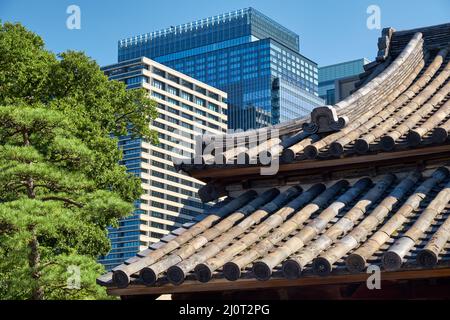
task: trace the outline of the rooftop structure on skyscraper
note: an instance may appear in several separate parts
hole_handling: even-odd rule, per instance
[[[253,8],[247,8],[228,13],[121,40],[118,43],[118,58],[119,62],[143,56],[150,58],[228,93],[228,127],[232,129],[247,129],[263,127],[307,115],[315,107],[324,103],[318,96],[318,71],[316,63],[299,53],[299,36],[293,32]]]

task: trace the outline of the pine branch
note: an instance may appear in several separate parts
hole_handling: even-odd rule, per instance
[[[48,196],[40,199],[40,200],[45,201],[60,201],[71,204],[79,208],[82,208],[84,205],[73,200],[67,198],[56,196]]]
[[[48,261],[50,262],[47,262],[43,264],[41,264],[40,269],[41,271],[47,267],[51,266],[52,265],[57,265],[63,267],[65,266],[57,262],[53,261]]]

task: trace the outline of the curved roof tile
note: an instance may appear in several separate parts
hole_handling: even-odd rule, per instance
[[[333,106],[316,110],[311,118],[297,119],[267,128],[219,136],[202,136],[203,148],[216,151],[196,158],[205,159],[200,163],[184,163],[179,168],[209,183],[198,193],[207,201],[227,196],[193,223],[186,224],[97,280],[102,285],[121,288],[145,286],[168,292],[188,282],[217,291],[216,284],[225,281],[269,281],[279,279],[363,274],[369,265],[375,265],[385,271],[426,270],[440,268],[450,271],[450,205],[450,186],[448,137],[450,130],[450,24],[404,31],[384,30],[380,39],[377,61],[369,65],[361,76],[361,86],[349,97]],[[274,176],[262,179],[247,168],[258,168],[279,156],[282,170]],[[224,152],[214,148],[224,140],[233,141],[232,148]],[[221,159],[223,164],[205,162],[215,158]],[[368,165],[366,155],[379,166]],[[222,170],[222,175],[212,175],[213,170]],[[265,136],[266,140],[258,142],[258,136]],[[301,168],[295,164],[309,164]]]

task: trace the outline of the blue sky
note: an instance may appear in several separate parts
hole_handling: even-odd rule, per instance
[[[95,0],[42,0],[36,1],[14,0],[0,0],[0,17],[2,21],[16,21],[20,22],[43,37],[49,49],[55,52],[60,52],[71,49],[84,51],[101,65],[117,62],[117,40],[130,36],[148,32],[242,8],[252,6],[300,35],[300,50],[302,54],[317,62],[320,66],[365,57],[372,60],[376,54],[376,43],[381,30],[369,30],[365,25],[369,15],[365,12],[370,4],[378,5],[381,10],[381,27],[391,26],[399,30],[441,23],[450,22],[450,0],[314,0],[173,0],[165,1],[145,0],[111,1]],[[72,4],[78,5],[81,10],[81,30],[66,29],[67,7]]]

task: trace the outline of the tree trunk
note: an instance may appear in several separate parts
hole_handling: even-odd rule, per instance
[[[40,270],[40,260],[39,243],[36,234],[35,225],[28,227],[31,232],[32,236],[30,240],[28,245],[30,249],[29,256],[28,255],[29,266],[32,273],[32,277],[35,282],[32,289],[31,298],[33,300],[43,300],[44,292],[43,287],[39,284],[41,275]]]
[[[28,262],[33,280],[35,281],[32,288],[31,297],[32,300],[43,300],[44,295],[44,291],[40,283],[40,259],[39,244],[36,233],[36,225],[29,225],[28,229],[31,233],[31,238],[28,243],[29,249]],[[35,199],[36,196],[34,188],[34,180],[31,178],[26,178],[26,186],[28,198]],[[23,129],[22,133],[24,146],[30,146],[29,132]]]

